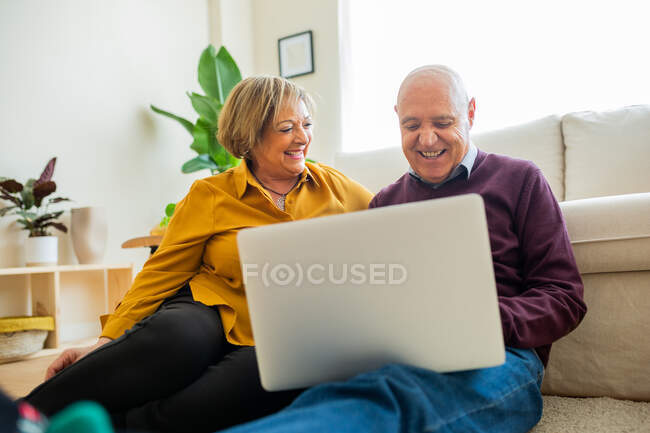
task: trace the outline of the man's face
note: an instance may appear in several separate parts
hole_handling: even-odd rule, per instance
[[[473,123],[475,104],[473,98],[467,107],[459,107],[445,79],[428,76],[419,76],[411,79],[402,89],[395,109],[399,119],[403,151],[411,167],[420,177],[429,182],[438,183],[446,179],[454,168],[460,163],[468,150],[469,142],[469,131]]]

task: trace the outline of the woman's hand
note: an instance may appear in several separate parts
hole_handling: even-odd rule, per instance
[[[45,378],[46,382],[48,380],[60,371],[82,358],[99,347],[113,340],[105,337],[100,337],[94,345],[90,346],[67,349],[47,368]]]

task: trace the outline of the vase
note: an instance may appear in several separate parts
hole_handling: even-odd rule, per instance
[[[26,261],[26,265],[29,266],[56,265],[58,261],[58,238],[55,236],[39,236],[35,237],[28,237],[25,242]]]
[[[71,209],[71,238],[75,254],[80,264],[96,264],[102,262],[106,247],[107,237],[107,222],[106,211],[104,207],[83,207]]]

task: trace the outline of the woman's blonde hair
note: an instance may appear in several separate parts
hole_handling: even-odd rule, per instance
[[[240,158],[248,158],[252,149],[260,143],[264,127],[271,121],[275,122],[280,109],[285,105],[293,105],[303,101],[309,113],[313,112],[314,104],[313,100],[307,92],[296,84],[281,77],[264,75],[250,77],[243,80],[234,87],[227,98],[219,117],[217,140],[234,156]]]

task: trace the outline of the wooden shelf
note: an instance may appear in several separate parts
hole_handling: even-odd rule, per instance
[[[13,275],[36,274],[59,272],[72,272],[85,271],[132,268],[132,264],[116,264],[112,265],[100,264],[88,264],[84,265],[62,265],[40,266],[6,268],[0,268],[0,275]]]
[[[45,343],[45,348],[58,348],[61,342],[97,336],[99,320],[98,315],[111,313],[130,287],[133,275],[133,264],[90,264],[88,265],[61,265],[9,268],[0,269],[0,286],[3,286],[3,279],[11,279],[22,278],[22,287],[26,294],[26,311],[16,312],[16,315],[48,315],[54,317],[55,330],[50,332]],[[64,326],[71,330],[69,338],[62,339],[62,330]],[[84,312],[89,314],[82,318]],[[91,319],[87,317],[90,313]]]

